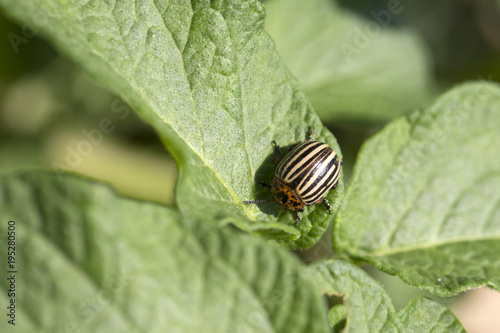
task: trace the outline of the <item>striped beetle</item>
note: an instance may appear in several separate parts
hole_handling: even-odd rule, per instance
[[[274,202],[286,210],[293,210],[296,214],[296,226],[301,218],[299,213],[304,211],[304,206],[314,205],[320,203],[324,203],[329,213],[332,214],[331,207],[328,202],[323,196],[331,189],[335,189],[338,185],[340,174],[340,168],[343,164],[336,153],[329,145],[312,139],[313,132],[309,126],[309,139],[295,144],[291,146],[288,154],[283,159],[281,155],[280,146],[273,141],[277,155],[274,168],[274,175],[271,181],[271,185],[261,182],[261,185],[270,188],[273,198],[272,200],[263,200],[243,201],[247,204],[265,202]]]

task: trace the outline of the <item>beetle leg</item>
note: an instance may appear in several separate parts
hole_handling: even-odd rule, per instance
[[[275,142],[277,141],[272,141],[275,146],[276,155],[275,166],[275,170],[279,162],[281,161],[282,157],[280,149],[280,146]]]
[[[298,226],[298,223],[301,219],[300,215],[298,211],[295,211],[296,215],[296,218],[295,225]]]
[[[271,185],[265,183],[261,181],[260,184],[260,186],[264,187],[271,188]]]
[[[313,135],[313,131],[309,125],[308,130],[309,140],[313,140],[312,135]]]
[[[325,204],[327,211],[331,214],[333,214],[332,210],[331,212],[331,207],[328,201],[326,200],[328,199],[323,198],[321,202]]]
[[[344,164],[343,160],[340,164],[340,166],[343,166]]]

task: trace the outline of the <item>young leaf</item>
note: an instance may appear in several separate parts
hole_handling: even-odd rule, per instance
[[[311,207],[306,210],[297,231],[294,227],[294,216],[276,208],[272,204],[244,205],[245,200],[270,198],[270,193],[262,191],[257,184],[271,179],[274,156],[272,140],[285,147],[305,139],[308,125],[315,129],[315,138],[327,142],[340,154],[339,148],[334,138],[321,124],[297,83],[282,63],[270,38],[264,30],[265,11],[259,0],[208,1],[162,0],[149,2],[117,0],[113,2],[65,0],[16,1],[0,0],[0,7],[14,17],[37,29],[60,50],[103,85],[113,90],[129,103],[143,119],[155,128],[177,161],[180,175],[176,190],[178,205],[183,215],[198,218],[214,217],[220,221],[234,220],[239,227],[283,240],[292,248],[312,246],[324,232],[331,219],[323,207]],[[334,210],[338,209],[343,192],[343,183],[334,191],[330,191],[328,197]],[[37,26],[32,22],[46,22]]]
[[[452,312],[442,305],[432,300],[425,298],[414,298],[407,307],[399,312],[402,320],[410,333],[430,332],[437,333],[466,333],[465,329],[453,314]]]
[[[429,98],[432,85],[431,72],[426,49],[416,33],[403,29],[388,28],[387,25],[412,4],[406,4],[371,12],[368,19],[363,19],[341,8],[332,0],[271,0],[266,2],[268,13],[266,29],[276,42],[279,51],[291,71],[298,77],[315,109],[324,120],[333,121],[385,121],[393,118],[420,105]]]
[[[0,197],[1,245],[5,250],[9,220],[15,222],[15,263],[11,270],[16,270],[16,332],[61,332],[70,331],[93,332],[325,332],[329,330],[324,301],[313,282],[299,274],[301,266],[296,259],[283,249],[230,228],[215,228],[207,220],[186,222],[176,211],[162,206],[118,197],[105,186],[72,176],[64,176],[61,181],[54,173],[35,171],[28,173],[4,174],[0,179]],[[9,281],[2,277],[0,284],[4,291],[9,289]],[[2,320],[0,331],[6,331],[8,320]],[[5,291],[2,295],[3,305],[8,303]],[[4,270],[7,263],[2,260]]]
[[[446,93],[430,106],[406,117],[395,120],[367,142],[362,148],[353,172],[349,189],[334,227],[334,244],[337,251],[368,261],[384,271],[398,276],[411,285],[427,289],[439,295],[450,296],[465,290],[485,285],[500,289],[500,193],[500,158],[498,154],[500,142],[500,89],[497,84],[479,82],[462,85]]]
[[[341,260],[325,260],[318,261],[307,267],[307,271],[317,283],[325,294],[343,296],[345,304],[347,308],[347,320],[345,328],[345,333],[354,332],[368,332],[372,333],[381,332],[405,332],[404,327],[392,304],[391,300],[381,285],[360,268],[354,265]],[[338,312],[336,316],[332,315],[331,319],[336,318],[341,321],[345,318],[338,314],[342,312],[338,307]],[[333,327],[339,323],[329,322]]]
[[[340,332],[344,329],[347,318],[347,310],[346,306],[342,304],[340,304],[333,306],[329,311],[328,315],[328,319],[332,328],[333,328],[333,332]]]

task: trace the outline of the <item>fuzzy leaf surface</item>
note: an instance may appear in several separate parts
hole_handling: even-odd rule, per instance
[[[496,83],[476,82],[462,85],[447,92],[428,107],[392,122],[365,143],[360,152],[352,176],[349,189],[337,218],[334,230],[334,246],[338,251],[369,262],[387,273],[397,275],[411,285],[427,289],[436,294],[444,296],[454,295],[462,291],[486,285],[500,290],[500,190],[500,157],[498,153],[500,145],[500,88]]]
[[[442,305],[432,300],[425,298],[417,298],[412,300],[408,306],[400,311],[399,312],[403,322],[410,333],[430,332],[435,333],[466,333],[466,332],[462,325],[449,309]]]
[[[332,295],[343,296],[344,302],[347,309],[347,317],[345,329],[345,333],[354,332],[368,332],[372,333],[381,332],[406,332],[404,327],[398,315],[393,306],[390,298],[381,285],[360,268],[347,262],[340,260],[323,260],[314,263],[307,267],[307,271],[317,283],[325,294]],[[342,314],[342,308],[337,306],[335,313],[330,316],[330,325],[335,327],[342,322],[345,318]]]
[[[329,328],[325,303],[313,282],[300,275],[301,265],[288,251],[229,227],[217,228],[208,221],[186,221],[176,211],[160,205],[119,197],[107,187],[75,176],[64,176],[60,179],[52,172],[32,171],[0,175],[0,205],[1,235],[7,235],[8,221],[15,221],[16,243],[15,268],[18,272],[16,283],[17,332],[62,332],[66,331],[103,332],[327,332]],[[8,279],[1,279],[0,284],[2,304],[7,304]],[[0,331],[8,332],[11,327],[6,320],[1,320]],[[0,239],[1,248],[7,249],[6,236]],[[7,267],[6,257],[2,256],[1,267]]]
[[[323,127],[297,83],[282,63],[271,39],[264,30],[265,10],[259,0],[208,1],[168,0],[142,1],[90,1],[64,0],[16,1],[0,0],[0,8],[13,17],[36,29],[58,49],[101,84],[114,91],[131,105],[146,122],[153,126],[177,161],[179,169],[179,180],[176,188],[177,204],[183,215],[198,218],[212,217],[222,224],[232,222],[240,227],[278,240],[293,248],[305,248],[313,245],[324,232],[332,218],[323,207],[312,206],[307,209],[298,228],[294,227],[294,216],[277,208],[272,204],[244,205],[243,200],[270,198],[270,193],[257,186],[262,181],[269,182],[273,173],[273,139],[284,147],[305,139],[309,124],[315,131],[315,138],[329,144],[340,154],[335,138]],[[334,210],[338,209],[343,192],[343,182],[327,196]]]

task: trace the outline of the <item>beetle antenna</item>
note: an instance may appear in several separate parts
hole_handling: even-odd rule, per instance
[[[256,203],[269,202],[273,202],[273,200],[266,199],[264,200],[260,200],[246,201],[242,201],[247,204]]]

